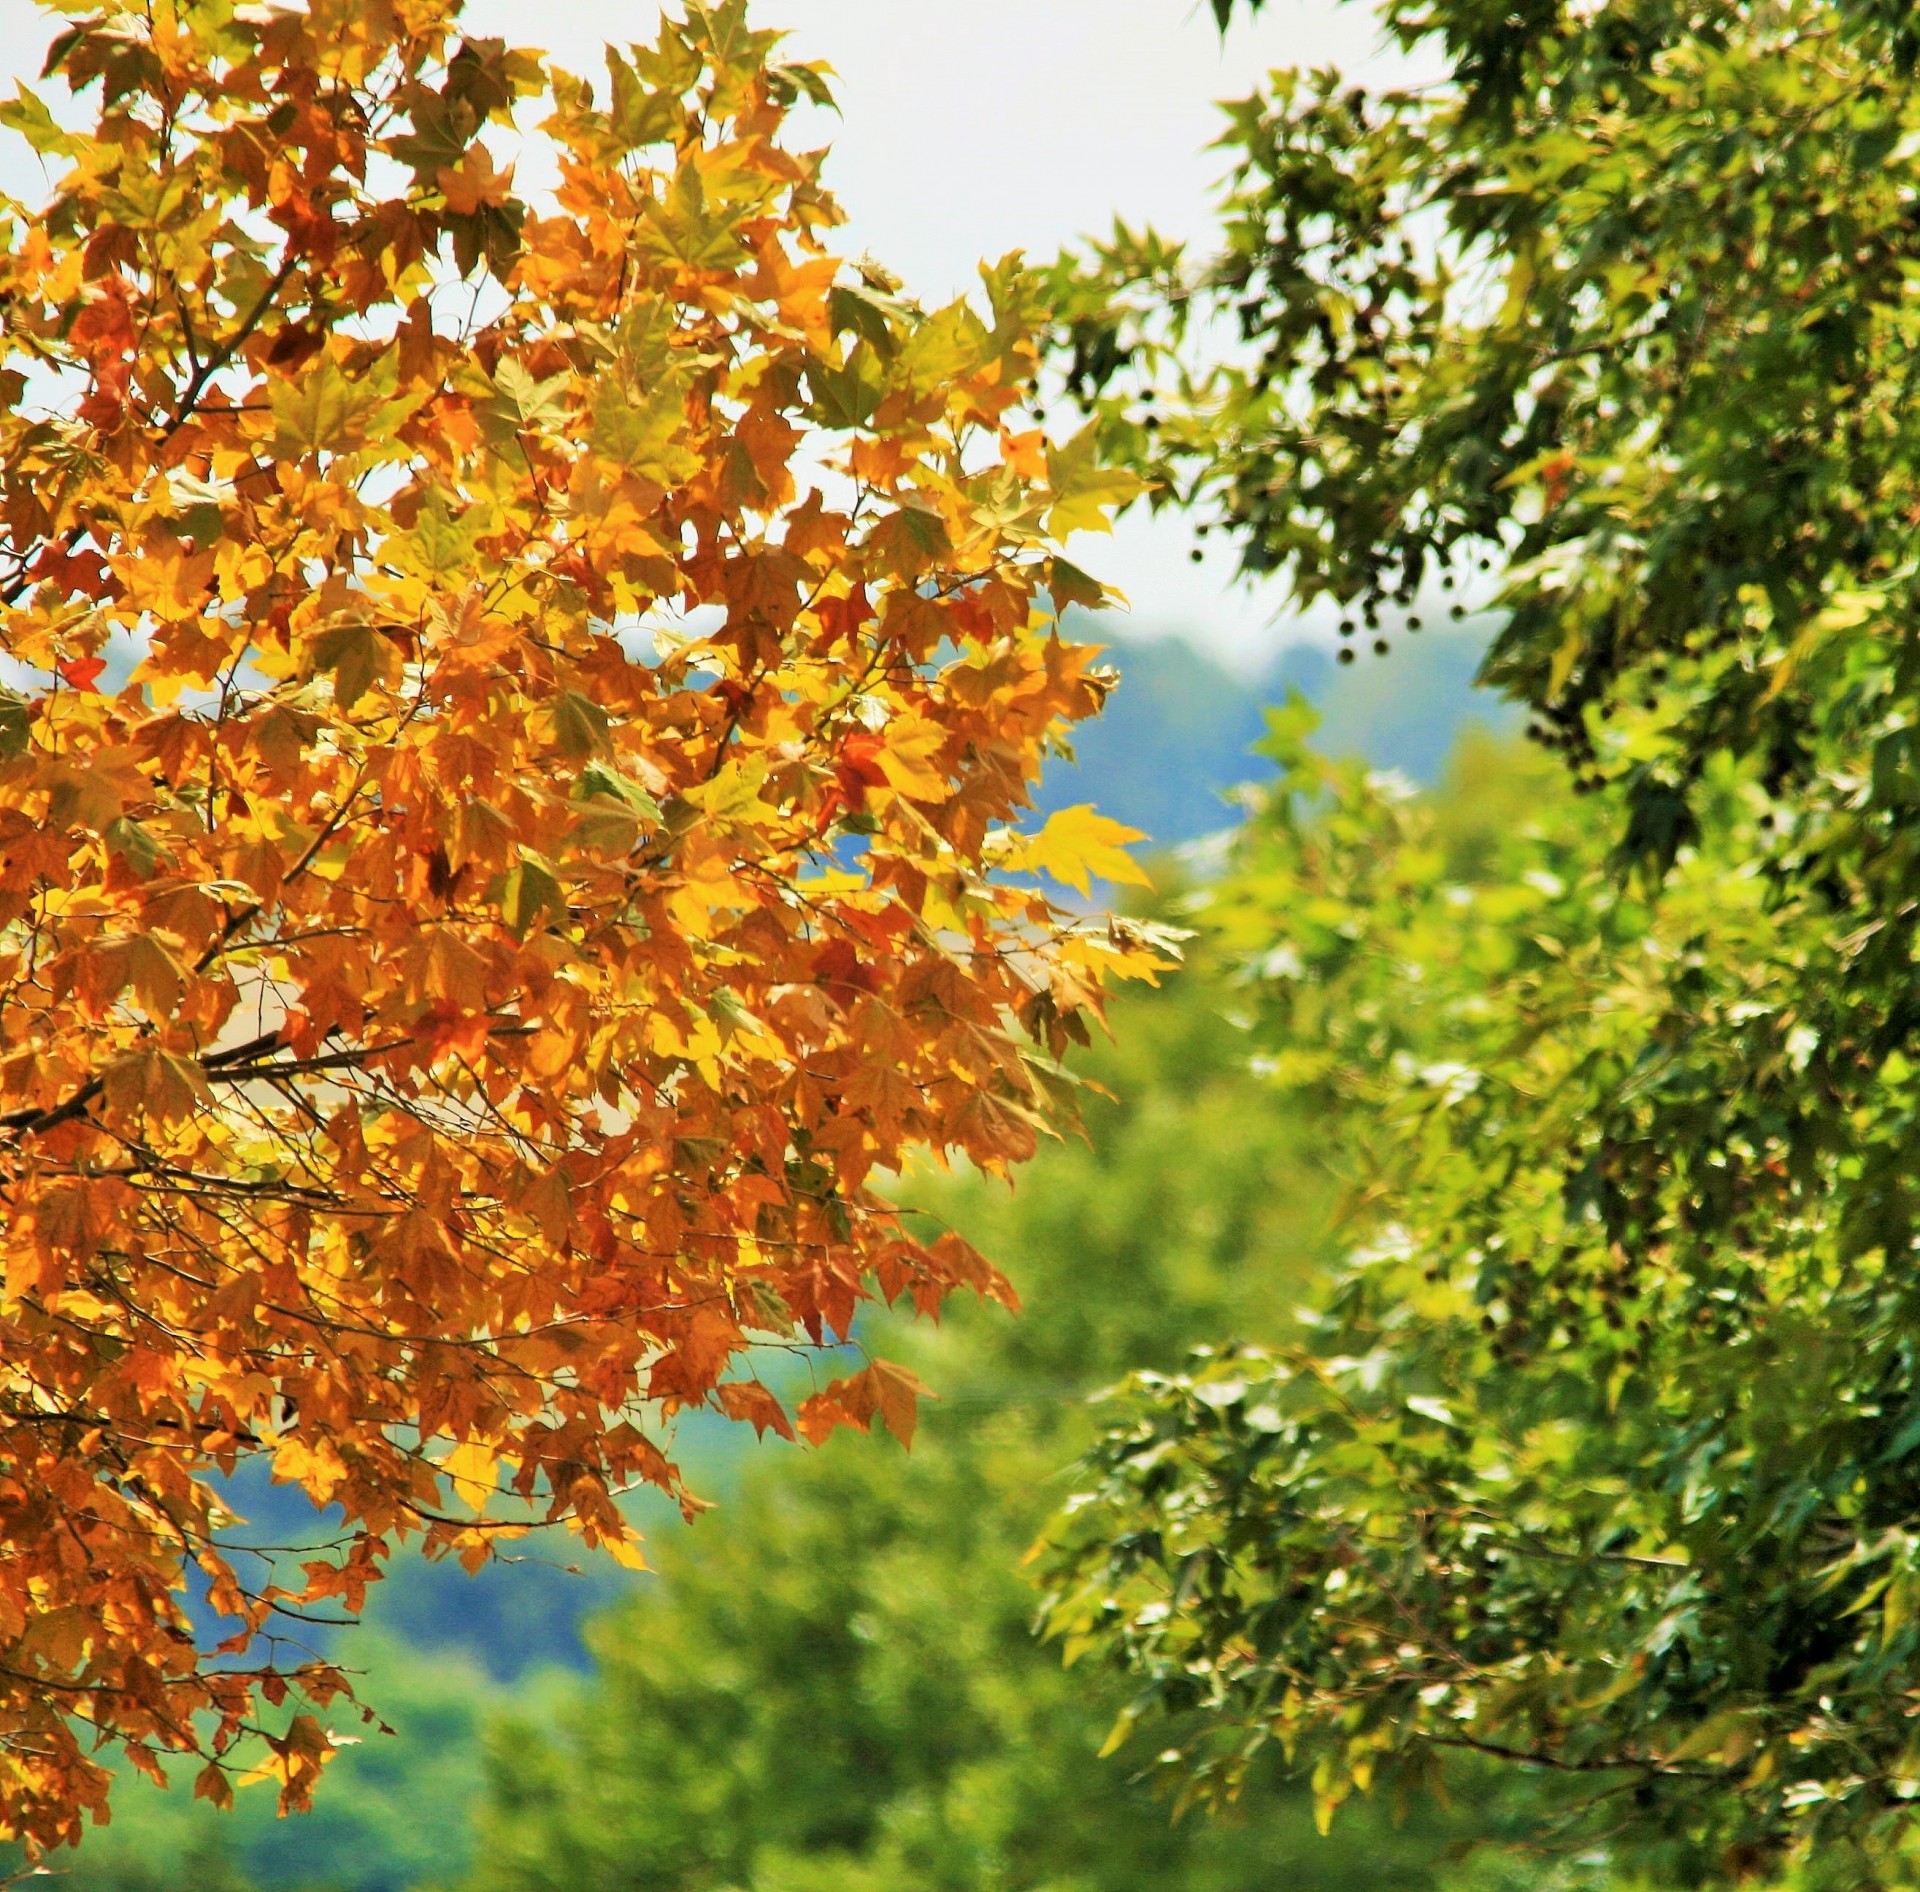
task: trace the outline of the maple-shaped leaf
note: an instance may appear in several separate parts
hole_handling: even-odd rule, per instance
[[[564,901],[557,879],[544,865],[523,859],[506,876],[501,895],[501,912],[507,926],[519,935],[524,935],[546,915],[564,913]]]
[[[480,411],[482,423],[490,439],[502,447],[516,445],[523,434],[540,432],[563,423],[569,410],[568,393],[575,391],[573,377],[561,373],[539,380],[516,357],[503,361],[493,375],[493,395]]]
[[[1023,839],[1009,858],[1009,865],[1039,870],[1089,896],[1092,877],[1123,884],[1149,885],[1149,876],[1125,850],[1127,845],[1146,838],[1142,832],[1098,813],[1091,805],[1081,804],[1054,812],[1037,833]]]
[[[343,709],[352,709],[380,677],[394,668],[395,653],[391,644],[375,626],[359,621],[331,626],[316,637],[310,650],[314,670],[333,673],[336,700]]]
[[[0,762],[10,761],[19,757],[27,748],[31,735],[32,706],[29,699],[0,686]]]
[[[45,102],[23,84],[17,84],[14,98],[0,102],[0,124],[21,134],[34,151],[44,157],[67,157],[78,148],[78,142],[70,131],[59,123]]]
[[[477,142],[465,151],[458,165],[440,167],[435,175],[451,211],[458,216],[472,216],[486,206],[497,206],[506,203],[512,184],[513,167],[500,171],[486,145]]]
[[[908,578],[918,578],[947,555],[951,546],[946,522],[936,510],[919,503],[908,503],[881,521],[874,531],[872,542],[892,570]]]
[[[644,399],[633,399],[616,380],[609,378],[595,390],[592,409],[592,443],[596,451],[628,471],[663,480],[685,479],[698,469],[701,461],[685,442],[686,419],[683,390],[670,380],[656,385]]]
[[[593,756],[606,754],[610,747],[610,725],[604,709],[579,691],[565,691],[559,695],[552,706],[551,715],[556,742],[566,756],[575,761],[584,761]]]
[[[107,659],[96,655],[64,660],[56,665],[59,677],[74,689],[93,692],[97,687],[97,680],[107,669]]]
[[[1068,443],[1046,449],[1047,481],[1053,500],[1047,514],[1047,531],[1062,540],[1077,531],[1110,531],[1112,513],[1149,490],[1148,483],[1133,472],[1106,462],[1101,455],[1097,423],[1090,423]]]
[[[475,545],[486,516],[476,508],[455,517],[444,493],[435,489],[420,505],[411,529],[396,533],[386,541],[385,553],[394,564],[436,585],[447,584],[472,571]]]
[[[943,800],[952,790],[946,772],[937,764],[948,743],[948,731],[942,726],[926,718],[910,715],[899,718],[889,725],[874,755],[884,780],[901,792],[921,800]]]
[[[882,1420],[904,1448],[911,1448],[917,1428],[919,1399],[935,1397],[929,1387],[908,1369],[885,1360],[876,1360],[871,1369]]]
[[[796,1436],[793,1426],[778,1398],[760,1380],[725,1382],[716,1389],[717,1401],[730,1418],[751,1423],[759,1435],[771,1430],[781,1437],[791,1440]]]
[[[395,384],[391,370],[351,379],[330,353],[323,353],[299,376],[273,381],[267,393],[274,424],[274,452],[292,459],[311,452],[341,452],[365,442],[377,419],[395,420],[405,409],[394,401]]]

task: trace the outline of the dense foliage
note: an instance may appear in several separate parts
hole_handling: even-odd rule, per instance
[[[379,1622],[389,1593],[384,1586],[369,1610],[374,1627],[356,1625],[342,1654],[360,1692],[378,1702],[382,1725],[335,1754],[311,1806],[295,1816],[279,1817],[271,1782],[254,1782],[238,1791],[230,1808],[217,1808],[190,1793],[195,1763],[189,1756],[169,1765],[170,1788],[124,1774],[112,1790],[110,1823],[88,1829],[76,1852],[53,1855],[45,1871],[66,1892],[438,1892],[457,1878],[472,1850],[474,1810],[484,1789],[484,1730],[507,1696],[469,1653],[400,1640]],[[0,1882],[11,1883],[10,1869],[28,1883],[49,1883],[49,1877],[29,1877],[16,1845],[0,1849]],[[403,1587],[416,1564],[409,1559],[390,1580]]]
[[[1920,1365],[1915,1347],[1920,725],[1914,341],[1920,317],[1920,98],[1908,10],[1866,4],[1389,4],[1388,25],[1443,81],[1385,97],[1295,74],[1233,111],[1223,251],[1203,264],[1129,235],[1062,280],[1080,388],[1137,461],[1240,535],[1248,565],[1340,603],[1351,633],[1498,585],[1506,620],[1487,664],[1593,801],[1578,824],[1548,799],[1493,832],[1481,889],[1417,811],[1282,746],[1294,772],[1247,836],[1213,910],[1261,1002],[1274,1079],[1369,1127],[1372,1160],[1354,1179],[1353,1249],[1311,1343],[1145,1384],[1101,1452],[1098,1486],[1062,1529],[1056,1621],[1144,1672],[1143,1718],[1169,1711],[1188,1784],[1223,1789],[1268,1741],[1292,1745],[1329,1809],[1356,1786],[1429,1781],[1450,1750],[1505,1754],[1584,1787],[1563,1837],[1694,1876],[1740,1876],[1797,1851],[1843,1883],[1894,1878],[1920,1789]]]
[[[636,1556],[617,1494],[641,1482],[680,1492],[663,1425],[704,1404],[768,1430],[914,1420],[911,1375],[857,1359],[791,1416],[741,1358],[756,1344],[820,1349],[874,1293],[931,1312],[955,1286],[1000,1292],[998,1275],[956,1236],[919,1240],[868,1186],[919,1148],[1001,1168],[1028,1155],[1106,978],[1156,963],[1132,928],[1058,910],[1032,878],[1127,877],[1126,831],[1080,807],[1019,831],[1044,752],[1107,688],[1051,614],[1100,590],[1049,549],[1133,485],[1017,420],[1035,372],[1036,285],[1011,264],[987,273],[982,300],[926,315],[832,255],[818,159],[781,143],[787,107],[824,86],[727,4],[693,5],[591,86],[457,27],[457,0],[316,0],[310,8],[113,2],[64,26],[48,60],[72,124],[24,89],[0,114],[45,160],[48,203],[0,205],[0,647],[13,688],[0,702],[0,1833],[68,1840],[108,1790],[102,1744],[153,1771],[169,1750],[201,1756],[195,1791],[223,1803],[256,1757],[297,1805],[335,1745],[321,1718],[345,1677],[297,1641],[313,1606],[353,1614],[398,1539],[471,1562],[542,1521]],[[219,1478],[251,1459],[331,1508],[338,1534],[298,1571],[242,1553]],[[560,183],[545,210],[520,198],[487,139],[518,125],[553,159]],[[197,1633],[187,1579],[222,1626]]]

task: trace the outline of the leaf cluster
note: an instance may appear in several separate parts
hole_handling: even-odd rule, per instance
[[[742,1356],[831,1346],[875,1295],[930,1312],[957,1286],[1003,1295],[1001,1277],[959,1238],[918,1239],[872,1185],[918,1150],[999,1170],[1026,1157],[1063,1100],[1053,1061],[1098,1015],[1104,983],[1166,963],[1140,928],[1060,912],[1028,875],[1019,823],[1045,752],[1098,707],[1111,679],[1059,634],[1048,597],[1099,591],[1055,563],[1051,540],[1133,486],[1018,420],[1037,366],[1038,287],[1011,264],[986,272],[980,299],[924,313],[837,260],[819,159],[781,141],[787,107],[824,86],[728,3],[692,6],[591,84],[459,27],[454,0],[326,0],[282,10],[187,0],[73,17],[47,62],[77,102],[69,125],[25,89],[0,114],[48,163],[49,201],[0,205],[0,646],[12,685],[0,721],[0,1823],[37,1852],[105,1813],[105,1746],[157,1774],[167,1753],[199,1756],[195,1791],[223,1805],[256,1759],[297,1807],[338,1742],[324,1718],[347,1678],[300,1642],[307,1621],[353,1615],[401,1539],[473,1565],[543,1523],[638,1560],[620,1494],[649,1484],[696,1508],[671,1454],[675,1414],[708,1407],[774,1431],[913,1421],[912,1379],[873,1361],[787,1411]],[[251,1459],[327,1508],[330,1535],[295,1568],[230,1517],[220,1480]],[[1034,867],[1112,873],[1124,830],[1050,828]],[[520,196],[497,140],[535,121],[560,174],[551,203]]]
[[[1091,1462],[1096,1479],[1054,1527],[1049,1618],[1072,1648],[1101,1646],[1145,1679],[1125,1720],[1176,1724],[1161,1764],[1186,1795],[1232,1796],[1250,1760],[1275,1742],[1312,1777],[1326,1819],[1354,1789],[1443,1790],[1449,1755],[1521,1761],[1561,1786],[1542,1839],[1678,1879],[1744,1875],[1796,1851],[1869,1883],[1898,1856],[1913,1796],[1915,1413],[1912,1288],[1896,1184],[1877,1151],[1906,1145],[1912,1074],[1897,1050],[1834,1075],[1823,1049],[1863,995],[1821,908],[1780,903],[1758,859],[1760,791],[1726,773],[1702,830],[1655,890],[1626,879],[1590,812],[1543,773],[1467,753],[1469,819],[1436,813],[1394,780],[1313,758],[1299,709],[1274,718],[1283,775],[1202,916],[1243,963],[1270,1079],[1320,1112],[1344,1161],[1349,1250],[1300,1345],[1226,1346],[1183,1373],[1139,1378]]]
[[[885,1441],[842,1438],[814,1457],[756,1456],[719,1514],[662,1548],[659,1578],[594,1626],[594,1678],[554,1705],[531,1703],[496,1726],[472,1885],[493,1892],[737,1886],[767,1892],[845,1885],[913,1892],[1159,1886],[1232,1892],[1284,1882],[1325,1892],[1366,1884],[1423,1892],[1444,1872],[1449,1841],[1488,1824],[1482,1804],[1393,1827],[1383,1811],[1322,1843],[1305,1795],[1261,1769],[1262,1794],[1234,1822],[1170,1821],[1148,1782],[1097,1752],[1127,1684],[1068,1669],[1029,1633],[1033,1599],[1020,1558],[1090,1420],[1083,1394],[1133,1363],[1174,1364],[1192,1342],[1227,1325],[1278,1326],[1323,1261],[1328,1190],[1308,1164],[1314,1119],[1247,1071],[1244,1033],[1221,1018],[1221,982],[1193,966],[1166,990],[1115,1007],[1116,1042],[1084,1067],[1113,1097],[1088,1101],[1087,1139],[1050,1146],[1009,1193],[982,1178],[915,1179],[909,1195],[1003,1259],[1023,1298],[1020,1320],[962,1304],[938,1331],[898,1335],[915,1368],[939,1393],[910,1456]]]

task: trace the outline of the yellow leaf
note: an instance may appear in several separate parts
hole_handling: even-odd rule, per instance
[[[441,1474],[449,1480],[458,1496],[478,1513],[484,1511],[497,1487],[497,1456],[490,1444],[480,1440],[470,1439],[460,1443],[440,1463]]]
[[[274,452],[291,459],[312,451],[344,452],[391,430],[405,413],[405,405],[393,402],[395,363],[384,357],[366,379],[350,380],[331,355],[323,355],[300,379],[275,379],[268,392],[274,423]]]
[[[1093,422],[1070,441],[1047,451],[1048,482],[1054,499],[1047,520],[1047,532],[1062,540],[1077,530],[1111,531],[1109,511],[1119,509],[1148,490],[1146,482],[1128,471],[1102,463]]]
[[[510,164],[504,172],[496,169],[492,155],[483,144],[477,142],[467,150],[458,166],[442,167],[437,178],[450,210],[457,215],[472,216],[484,206],[497,206],[506,202],[513,178],[513,168]]]
[[[460,578],[471,570],[476,545],[485,517],[476,509],[464,509],[456,515],[441,492],[433,491],[420,506],[413,529],[395,534],[386,542],[385,555],[393,563],[431,583],[440,584]]]
[[[876,759],[889,784],[900,793],[922,801],[946,800],[952,791],[947,775],[935,763],[948,741],[946,729],[934,722],[911,713],[895,718],[886,731],[883,746]]]
[[[636,1538],[629,1536],[623,1536],[618,1538],[608,1537],[602,1540],[601,1547],[623,1568],[638,1572],[646,1572],[650,1567]]]
[[[166,621],[196,613],[206,603],[208,582],[216,567],[213,551],[193,554],[176,545],[161,551],[127,563],[120,577],[129,607]]]
[[[1090,876],[1124,884],[1150,885],[1149,877],[1124,850],[1125,845],[1145,838],[1143,833],[1096,812],[1091,805],[1078,805],[1053,813],[1037,834],[1026,838],[1014,851],[1009,864],[1039,870],[1089,896],[1091,891]]]

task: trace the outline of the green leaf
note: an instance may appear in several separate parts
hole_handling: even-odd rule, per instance
[[[791,62],[770,65],[765,69],[769,90],[782,104],[789,104],[802,95],[823,108],[839,111],[831,88],[829,69],[816,62]]]
[[[951,544],[944,519],[936,511],[908,502],[885,517],[873,531],[870,542],[891,573],[910,579],[918,579],[950,554]]]
[[[610,721],[603,708],[577,692],[565,691],[555,698],[550,711],[556,744],[568,758],[577,762],[606,753],[610,746]]]
[[[685,109],[677,92],[650,87],[623,56],[609,45],[605,54],[611,80],[612,106],[610,118],[614,134],[624,148],[634,149],[674,139],[685,119]]]
[[[688,443],[688,424],[682,389],[672,381],[657,386],[648,398],[632,399],[611,376],[597,385],[593,397],[591,441],[596,453],[634,473],[667,485],[689,478],[701,465],[699,456]]]
[[[664,818],[656,800],[646,789],[605,762],[591,762],[579,773],[574,792],[575,798],[584,800],[596,796],[605,796],[617,801],[649,825],[659,826]]]
[[[436,489],[421,503],[413,529],[393,535],[387,542],[384,553],[394,564],[436,585],[444,585],[471,575],[474,565],[476,543],[486,518],[482,509],[467,507],[455,518],[444,495]]]
[[[510,870],[505,879],[501,895],[501,909],[504,922],[517,936],[523,937],[546,916],[566,917],[566,905],[559,885],[553,874],[540,864],[523,859]]]
[[[130,872],[139,880],[151,879],[161,860],[161,850],[156,838],[135,820],[122,816],[111,822],[104,831],[103,838],[109,851],[125,861]]]
[[[1110,531],[1110,513],[1146,492],[1149,484],[1131,471],[1112,465],[1103,453],[1098,425],[1090,424],[1062,447],[1048,449],[1048,483],[1052,498],[1046,521],[1048,533],[1063,538],[1077,530]]]
[[[851,331],[875,350],[881,361],[889,361],[899,352],[901,331],[909,329],[912,316],[899,300],[862,285],[837,285],[828,293],[829,324],[836,335]]]
[[[392,399],[397,381],[397,364],[391,355],[383,356],[365,376],[349,380],[331,354],[323,351],[297,380],[276,379],[269,386],[269,402],[275,423],[274,451],[293,460],[312,452],[339,453],[351,451],[404,416],[408,406]]]
[[[1091,610],[1106,609],[1113,601],[1106,587],[1088,574],[1062,557],[1056,556],[1048,563],[1048,590],[1056,611],[1075,606]]]
[[[60,125],[44,102],[23,84],[17,84],[14,98],[0,102],[0,124],[20,133],[34,150],[42,156],[68,157],[74,155],[82,143]]]
[[[13,762],[26,754],[31,744],[32,709],[27,699],[9,690],[0,689],[0,762]]]
[[[378,680],[391,674],[397,666],[397,651],[375,627],[360,621],[334,625],[322,631],[309,646],[311,670],[333,674],[335,699],[341,709],[350,711]]]
[[[808,364],[807,373],[812,405],[812,416],[821,426],[838,430],[853,430],[864,426],[876,410],[888,387],[882,350],[864,342],[850,350],[844,366],[838,368],[816,360]]]
[[[576,378],[565,371],[539,381],[517,358],[509,356],[493,371],[493,395],[476,411],[482,432],[493,452],[518,461],[523,455],[522,436],[562,430],[570,414],[568,397]]]

